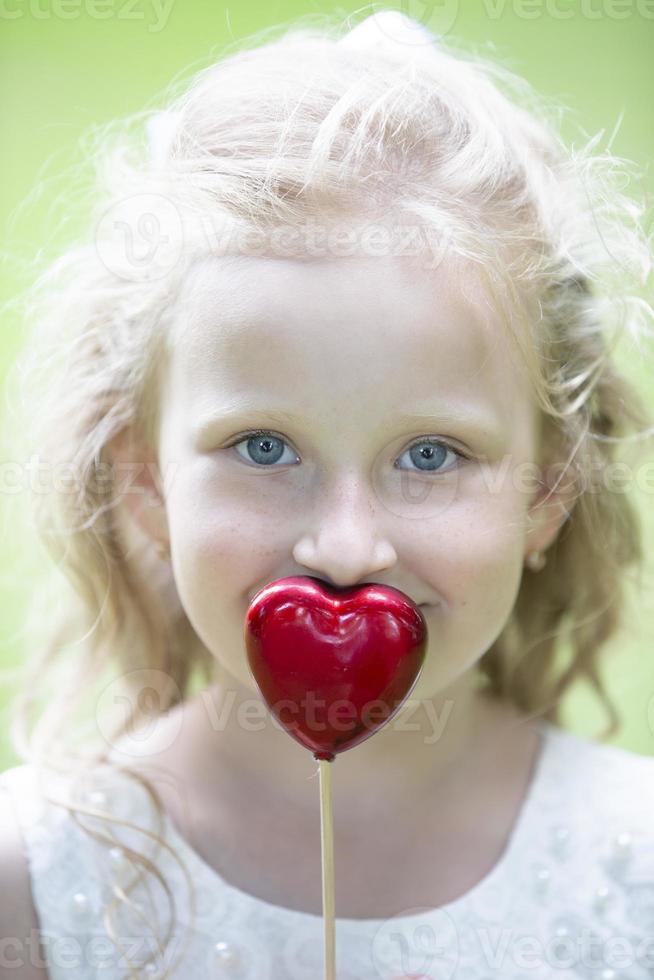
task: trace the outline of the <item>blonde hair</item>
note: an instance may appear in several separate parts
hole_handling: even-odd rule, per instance
[[[73,492],[48,494],[35,501],[36,526],[53,560],[53,587],[36,595],[30,622],[44,623],[16,709],[13,744],[24,758],[49,759],[73,711],[118,670],[129,694],[132,667],[151,669],[162,714],[215,676],[216,666],[165,582],[152,586],[158,565],[148,542],[128,537],[106,449],[117,433],[133,427],[156,447],[160,371],[174,345],[183,342],[183,323],[174,302],[191,264],[211,251],[228,253],[235,235],[243,252],[246,232],[258,232],[269,249],[275,228],[303,229],[312,220],[368,223],[384,216],[433,232],[445,253],[477,267],[506,311],[506,321],[542,411],[544,442],[577,488],[575,506],[548,554],[547,567],[538,573],[525,569],[512,617],[477,665],[491,695],[557,722],[561,699],[576,679],[587,679],[608,712],[613,735],[619,719],[599,674],[601,652],[622,623],[626,577],[643,569],[639,514],[625,495],[588,485],[614,461],[618,446],[641,444],[652,421],[633,384],[619,371],[614,354],[621,340],[642,356],[651,334],[652,308],[641,295],[651,273],[651,248],[641,222],[645,207],[625,192],[634,166],[599,147],[601,134],[572,149],[561,136],[562,110],[541,98],[508,68],[450,38],[412,47],[383,36],[362,48],[339,43],[347,25],[330,17],[310,17],[287,28],[259,33],[195,75],[190,86],[170,99],[167,116],[141,112],[101,135],[96,152],[99,188],[92,220],[96,235],[69,249],[41,273],[27,297],[26,314],[32,333],[16,366],[22,410],[18,425],[33,452],[53,464],[69,464],[77,480]],[[147,238],[143,215],[168,246],[141,266],[105,228],[112,213]],[[29,713],[66,666],[59,697],[41,714],[29,737]],[[115,738],[138,722],[139,698],[130,697],[130,714],[115,728]],[[144,141],[142,122],[155,119],[156,144]],[[213,232],[228,233],[218,246],[207,240],[207,215]]]

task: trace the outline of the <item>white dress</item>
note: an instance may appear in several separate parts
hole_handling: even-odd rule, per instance
[[[467,893],[439,908],[398,909],[399,914],[383,920],[343,919],[336,915],[337,980],[395,980],[429,978],[464,980],[652,980],[654,976],[654,758],[592,741],[541,721],[542,745],[533,777],[506,848],[493,869]],[[38,776],[30,765],[19,765],[2,774],[18,812],[30,868],[31,885],[51,980],[116,980],[129,977],[162,978],[166,965],[175,979],[236,978],[243,980],[320,980],[324,975],[322,917],[272,905],[233,886],[200,858],[165,815],[164,838],[184,860],[196,889],[196,916],[192,929],[188,885],[172,854],[141,833],[86,816],[83,823],[115,835],[114,847],[93,841],[62,808],[41,799]],[[114,889],[125,883],[130,868],[119,843],[147,852],[172,888],[178,923],[157,961],[153,925],[158,922],[162,937],[171,922],[165,891],[153,876],[128,895],[137,908],[123,907],[114,930],[120,949],[111,942],[101,913]],[[156,829],[152,805],[143,789],[106,769],[97,769],[83,791],[89,805],[101,805],[143,827]],[[125,955],[137,966],[131,975]],[[58,784],[49,777],[49,792]]]

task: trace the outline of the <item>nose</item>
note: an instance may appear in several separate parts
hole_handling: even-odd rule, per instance
[[[293,549],[294,560],[308,569],[313,575],[325,579],[336,587],[348,587],[369,579],[380,572],[393,567],[398,558],[391,542],[379,529],[375,508],[370,491],[357,480],[350,480],[346,487],[333,494],[315,519],[315,526],[301,535]]]

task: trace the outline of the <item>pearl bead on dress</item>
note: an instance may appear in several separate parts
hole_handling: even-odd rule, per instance
[[[129,863],[124,850],[120,846],[115,846],[110,849],[109,854],[110,862],[115,872],[120,872],[127,868]]]
[[[627,832],[622,832],[615,837],[613,845],[613,850],[614,856],[622,860],[626,860],[631,855],[631,835]]]
[[[71,908],[74,916],[79,919],[83,919],[88,916],[90,909],[90,903],[87,895],[82,892],[75,892],[71,899]]]
[[[550,869],[543,865],[536,865],[534,872],[534,889],[537,895],[544,895],[549,888],[551,877]]]
[[[219,941],[215,943],[214,951],[216,962],[225,976],[236,975],[241,966],[241,957],[237,948],[232,944],[226,941]]]
[[[98,790],[90,791],[87,797],[89,805],[96,808],[105,808],[108,801],[107,795],[104,791]]]
[[[596,889],[593,902],[593,905],[596,911],[601,913],[604,912],[607,907],[610,903],[613,897],[611,889],[606,886],[602,886]]]
[[[570,831],[568,827],[563,825],[559,825],[553,828],[551,838],[551,850],[558,859],[563,859],[568,856],[570,848]]]
[[[611,875],[618,878],[622,877],[632,857],[632,839],[630,834],[626,831],[618,834],[612,839],[608,861],[608,870]]]

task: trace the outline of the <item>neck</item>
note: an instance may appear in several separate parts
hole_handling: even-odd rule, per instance
[[[335,790],[341,798],[347,797],[362,819],[381,805],[401,806],[404,800],[419,801],[450,788],[494,763],[498,737],[519,720],[515,711],[500,706],[478,691],[467,677],[432,698],[407,702],[394,718],[361,744],[336,755]],[[319,790],[314,778],[319,765],[311,753],[273,722],[267,708],[258,712],[245,708],[253,703],[253,693],[232,680],[228,685],[215,684],[184,704],[184,725],[176,747],[186,756],[186,764],[180,768],[208,799],[226,796],[240,803],[283,798],[285,807],[292,806],[299,812],[315,812]]]

